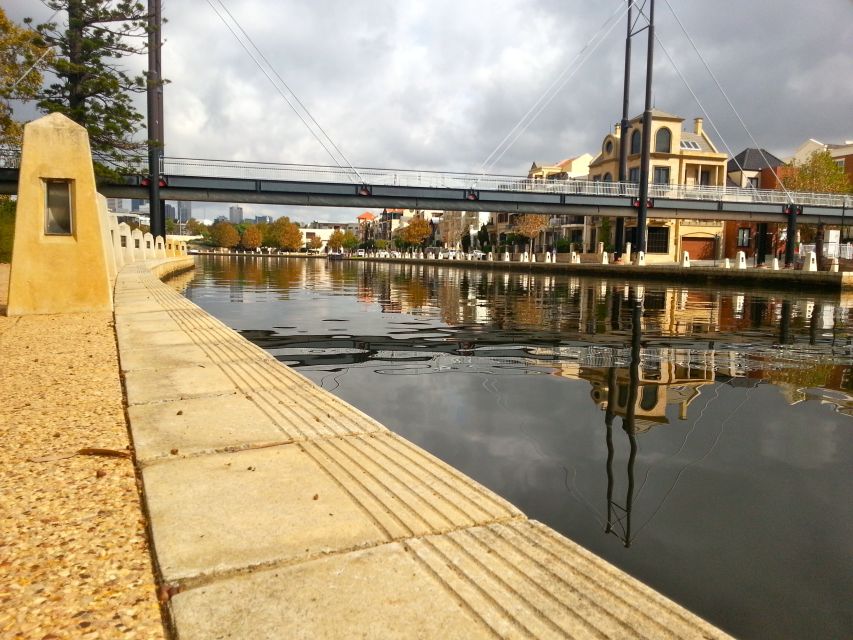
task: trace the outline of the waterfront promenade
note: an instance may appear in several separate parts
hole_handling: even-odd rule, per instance
[[[2,634],[13,638],[162,637],[154,575],[167,612],[167,634],[177,638],[518,637],[725,638],[724,633],[540,523],[529,520],[512,505],[280,363],[161,282],[159,277],[192,264],[186,257],[126,265],[116,278],[115,313],[0,318],[4,389],[10,395],[2,414],[5,440],[19,443],[3,454],[3,480],[4,546]],[[69,455],[82,449],[127,452],[123,399],[131,430],[136,467],[141,476],[156,565],[151,572],[132,462],[123,455]]]

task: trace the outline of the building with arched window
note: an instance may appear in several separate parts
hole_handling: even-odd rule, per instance
[[[727,154],[719,152],[713,142],[704,130],[702,118],[695,118],[693,131],[684,131],[682,117],[654,109],[651,118],[650,183],[650,197],[666,197],[670,185],[685,185],[699,188],[725,186]],[[712,259],[719,256],[723,245],[724,226],[722,222],[693,220],[675,220],[656,217],[654,207],[649,210],[649,222],[647,236],[647,262],[664,262],[677,261],[685,250],[693,260]],[[614,131],[604,137],[599,155],[589,164],[590,179],[594,181],[616,181],[619,174],[619,150],[622,132],[617,124]],[[627,182],[639,183],[640,176],[643,118],[639,115],[629,122],[628,166]],[[636,246],[636,224],[629,218],[626,222],[626,241]]]

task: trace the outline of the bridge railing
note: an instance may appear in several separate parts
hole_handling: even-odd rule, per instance
[[[162,174],[199,177],[331,183],[380,186],[419,187],[440,189],[479,190],[590,196],[638,197],[638,185],[634,183],[594,181],[576,179],[546,180],[504,175],[373,168],[345,168],[325,166],[167,157],[162,158]],[[649,198],[785,205],[791,202],[802,205],[842,208],[853,208],[853,196],[840,194],[811,193],[700,185],[650,184]],[[0,168],[18,168],[20,153],[15,147],[0,147]],[[135,156],[129,157],[125,166],[142,175],[147,174],[147,159]]]

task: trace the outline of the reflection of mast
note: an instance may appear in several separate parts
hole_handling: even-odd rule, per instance
[[[627,548],[631,546],[631,519],[634,495],[634,467],[638,449],[635,432],[635,415],[640,375],[639,375],[642,332],[642,322],[643,302],[641,294],[635,290],[632,305],[631,361],[629,371],[629,391],[626,415],[622,421],[622,426],[628,437],[630,449],[627,468],[628,484],[624,508],[613,501],[614,477],[612,467],[614,452],[612,434],[613,406],[615,406],[615,368],[611,367],[608,374],[609,387],[608,392],[608,405],[605,419],[608,454],[607,463],[607,499],[608,503],[606,533],[614,533],[614,523],[624,520],[623,535],[616,534]],[[623,518],[613,519],[614,509],[624,512]]]

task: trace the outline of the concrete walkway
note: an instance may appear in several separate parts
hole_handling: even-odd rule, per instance
[[[158,277],[182,265],[179,260],[129,265],[119,273],[116,289],[116,328],[135,450],[142,472],[155,552],[176,634],[181,640],[217,638],[477,638],[484,637],[723,638],[725,634],[542,524],[530,520],[509,503],[283,365],[168,287]]]

